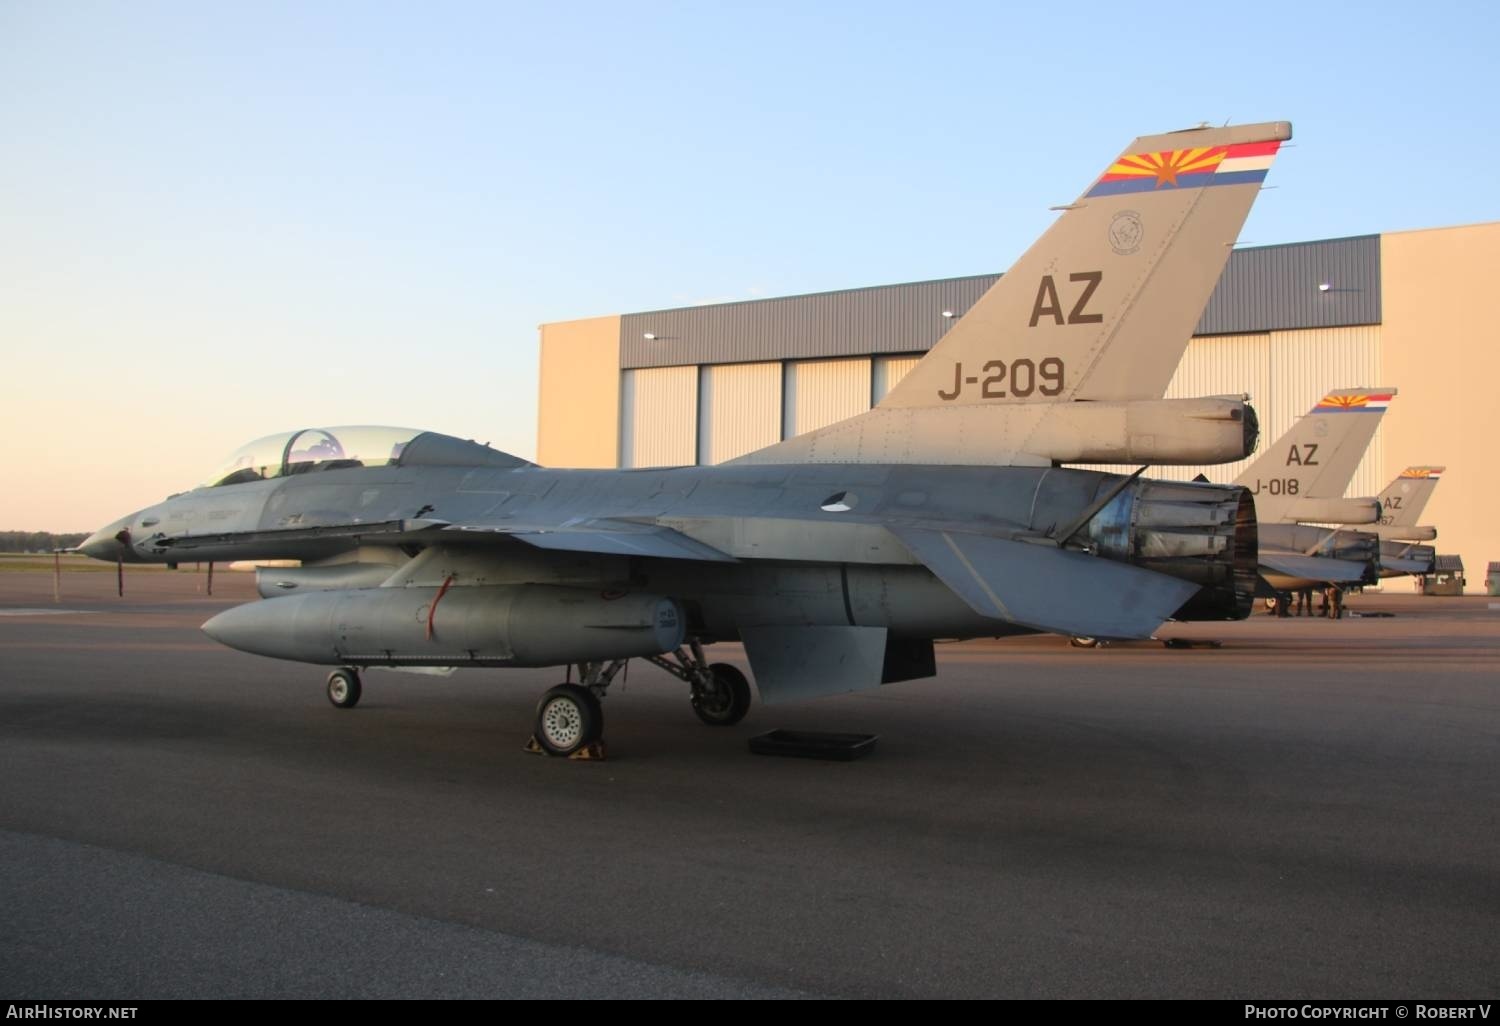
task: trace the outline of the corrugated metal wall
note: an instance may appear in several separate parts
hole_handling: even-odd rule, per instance
[[[784,405],[785,413],[784,436],[790,438],[864,412],[870,408],[871,394],[871,362],[867,357],[858,359],[791,362],[786,365]]]
[[[886,356],[874,358],[872,371],[872,402],[877,405],[893,387],[902,380],[916,365],[921,356]]]
[[[927,351],[946,331],[945,309],[961,315],[1001,276],[985,275],[624,315],[620,322],[621,368],[634,368],[691,364],[715,364]],[[1239,334],[1291,329],[1378,324],[1381,316],[1379,235],[1236,250],[1208,303],[1194,335]]]
[[[1378,325],[1301,331],[1280,331],[1248,335],[1193,338],[1166,393],[1169,399],[1248,392],[1261,421],[1261,449],[1287,432],[1298,417],[1307,413],[1328,391],[1339,388],[1394,385],[1380,380],[1380,330]],[[1378,429],[1345,495],[1352,497],[1376,495],[1384,487],[1382,429]],[[1196,467],[1153,467],[1148,473],[1154,477],[1186,481],[1201,472],[1217,483],[1232,482],[1252,461],[1247,459],[1236,463]],[[1098,465],[1088,468],[1130,473],[1136,468]]]
[[[778,362],[749,364],[734,364],[705,367],[701,376],[700,389],[698,461],[704,464],[716,464],[781,441],[783,366]]]
[[[989,275],[625,315],[621,322],[621,367],[628,368],[694,363],[707,364],[862,355],[884,352],[926,351],[948,327],[942,311],[962,312],[970,307],[999,276]]]
[[[1235,250],[1193,334],[1197,335],[1376,324],[1381,320],[1380,289],[1380,236],[1374,235],[1315,242]]]
[[[694,366],[625,371],[622,382],[620,467],[688,466],[696,461],[699,368]]]
[[[1381,364],[1381,334],[1378,326],[1300,331],[1278,331],[1271,334],[1272,391],[1279,417],[1284,417],[1287,425],[1309,411],[1330,389],[1387,385],[1399,388],[1399,383],[1380,380]],[[1383,479],[1383,427],[1377,430],[1346,494],[1350,496],[1375,496],[1389,482]],[[1399,394],[1391,405],[1394,410],[1401,402]],[[1273,440],[1279,433],[1262,436]]]

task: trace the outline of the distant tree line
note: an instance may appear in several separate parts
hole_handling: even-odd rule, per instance
[[[55,548],[71,548],[77,546],[87,537],[86,533],[55,534],[50,532],[0,531],[0,552],[48,552]]]

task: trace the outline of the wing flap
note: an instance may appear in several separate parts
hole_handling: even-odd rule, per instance
[[[984,536],[909,527],[890,528],[917,559],[980,615],[1055,633],[1106,638],[1146,638],[1198,591],[1198,585],[1156,572],[1063,549]]]

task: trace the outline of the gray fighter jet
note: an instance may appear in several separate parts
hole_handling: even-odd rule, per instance
[[[1160,399],[1289,124],[1273,123],[1138,138],[875,410],[725,465],[624,471],[554,470],[442,433],[367,427],[306,429],[248,444],[196,488],[108,525],[81,546],[90,556],[131,561],[301,560],[301,567],[260,571],[261,600],[222,612],[203,626],[219,642],[253,653],[333,667],[327,696],[345,709],[360,700],[362,668],[577,666],[578,680],[549,689],[538,704],[534,740],[552,755],[597,750],[603,723],[600,699],[630,658],[647,659],[686,681],[697,717],[714,726],[739,722],[752,700],[748,680],[729,663],[709,663],[705,645],[741,640],[763,701],[797,700],[934,675],[933,640],[1044,631],[1109,638],[1143,638],[1166,619],[1228,619],[1248,616],[1257,576],[1254,500],[1244,487],[1172,483],[1058,467],[1063,462],[1199,463],[1238,460],[1254,449],[1257,419],[1243,398]]]
[[[1283,593],[1330,585],[1344,587],[1373,583],[1379,574],[1380,539],[1372,530],[1327,528],[1317,524],[1374,525],[1382,513],[1378,499],[1343,497],[1385,411],[1397,392],[1391,387],[1332,390],[1263,453],[1235,480],[1254,494],[1259,531],[1259,554],[1262,576],[1274,591]]]
[[[1381,578],[1432,573],[1435,562],[1435,548],[1418,543],[1436,540],[1437,528],[1419,523],[1421,515],[1445,468],[1441,466],[1413,466],[1405,469],[1380,495],[1381,515],[1377,523],[1368,529],[1380,537]]]

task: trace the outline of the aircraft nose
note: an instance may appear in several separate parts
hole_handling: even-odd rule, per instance
[[[101,528],[79,545],[78,550],[93,558],[109,562],[120,560],[128,562],[135,561],[135,554],[130,545],[131,536],[128,524],[131,519],[127,517]]]

